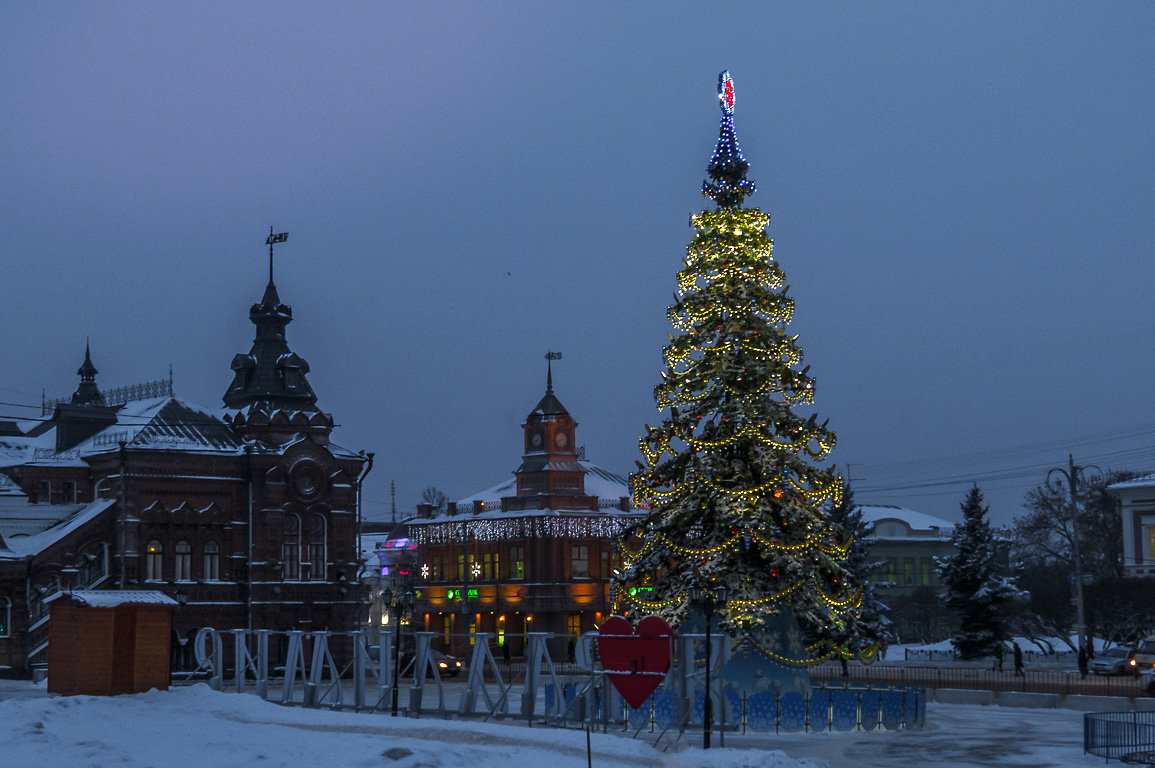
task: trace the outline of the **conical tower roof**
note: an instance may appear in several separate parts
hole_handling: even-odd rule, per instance
[[[104,405],[104,399],[95,382],[95,377],[98,372],[91,359],[89,343],[86,339],[85,359],[77,371],[80,381],[78,388],[71,398],[71,403],[81,405]]]
[[[555,416],[561,414],[568,414],[568,412],[554,393],[552,387],[552,370],[551,363],[553,358],[551,353],[547,358],[547,385],[545,394],[530,413],[530,415],[539,414],[545,416]]]

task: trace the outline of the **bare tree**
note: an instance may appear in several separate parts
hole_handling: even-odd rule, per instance
[[[422,499],[424,503],[431,505],[436,512],[443,512],[448,501],[448,496],[435,486],[427,486],[422,493]]]

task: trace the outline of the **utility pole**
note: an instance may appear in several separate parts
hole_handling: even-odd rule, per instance
[[[1079,648],[1086,648],[1086,631],[1083,574],[1079,536],[1079,522],[1080,512],[1078,496],[1081,484],[1085,487],[1087,483],[1086,470],[1091,469],[1101,472],[1097,466],[1078,466],[1074,463],[1073,455],[1069,454],[1068,469],[1055,468],[1048,472],[1046,487],[1057,495],[1063,492],[1062,483],[1054,478],[1065,480],[1069,490],[1071,513],[1071,536],[1076,609],[1076,630],[1078,638]]]

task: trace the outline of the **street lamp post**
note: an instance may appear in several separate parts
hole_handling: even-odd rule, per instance
[[[712,628],[712,621],[716,612],[715,607],[716,603],[725,604],[729,589],[723,584],[717,585],[711,588],[703,588],[696,584],[690,587],[691,599],[702,604],[706,620],[706,651],[705,684],[703,723],[703,749],[709,749],[713,722],[713,711],[711,695]]]
[[[398,708],[400,647],[400,628],[402,615],[411,608],[415,596],[411,589],[402,594],[395,595],[391,589],[386,588],[383,593],[384,600],[387,605],[394,624],[393,663],[391,706],[391,716],[397,716]]]
[[[1085,487],[1087,483],[1086,470],[1091,469],[1101,472],[1097,466],[1078,466],[1074,464],[1073,455],[1069,455],[1068,469],[1054,468],[1048,472],[1046,485],[1052,492],[1063,493],[1062,484],[1056,480],[1056,476],[1065,480],[1069,488],[1071,511],[1071,537],[1073,568],[1073,575],[1075,584],[1076,626],[1079,648],[1086,649],[1086,636],[1084,589],[1078,525],[1080,513],[1078,496],[1080,483]]]

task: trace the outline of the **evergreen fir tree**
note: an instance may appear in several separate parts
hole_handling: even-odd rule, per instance
[[[814,416],[795,412],[812,403],[814,387],[795,336],[785,333],[794,308],[783,272],[773,258],[766,230],[770,215],[741,204],[755,189],[734,133],[732,82],[724,72],[718,88],[723,112],[720,134],[702,191],[718,205],[691,217],[694,235],[677,278],[679,291],[666,315],[680,333],[663,349],[666,366],[654,395],[659,409],[669,414],[659,426],[648,427],[640,443],[645,465],[632,477],[635,499],[649,505],[650,513],[632,532],[642,541],[640,551],[626,552],[626,566],[615,583],[619,610],[635,618],[655,612],[677,625],[687,616],[689,585],[728,587],[728,599],[718,608],[724,632],[748,637],[755,642],[781,612],[794,615],[807,641],[810,658],[830,658],[848,645],[864,590],[843,565],[850,545],[825,511],[840,498],[842,483],[833,470],[813,466],[835,446],[835,435]]]
[[[853,581],[863,585],[863,600],[858,610],[849,615],[853,624],[848,631],[855,644],[843,651],[846,656],[856,655],[865,660],[874,658],[878,652],[883,652],[892,639],[891,621],[888,616],[889,607],[877,600],[869,575],[883,562],[871,560],[865,544],[869,526],[864,522],[861,508],[855,503],[850,485],[845,484],[840,501],[831,508],[830,516],[831,522],[841,527],[844,539],[852,542],[845,566]]]
[[[938,559],[938,575],[945,587],[943,594],[946,603],[959,620],[959,629],[951,641],[962,659],[975,659],[994,652],[997,645],[1007,639],[1007,609],[1017,593],[1012,580],[999,574],[994,535],[987,518],[989,508],[984,505],[981,491],[975,485],[968,493],[961,505],[964,519],[952,532],[951,541],[955,549],[954,554]]]

